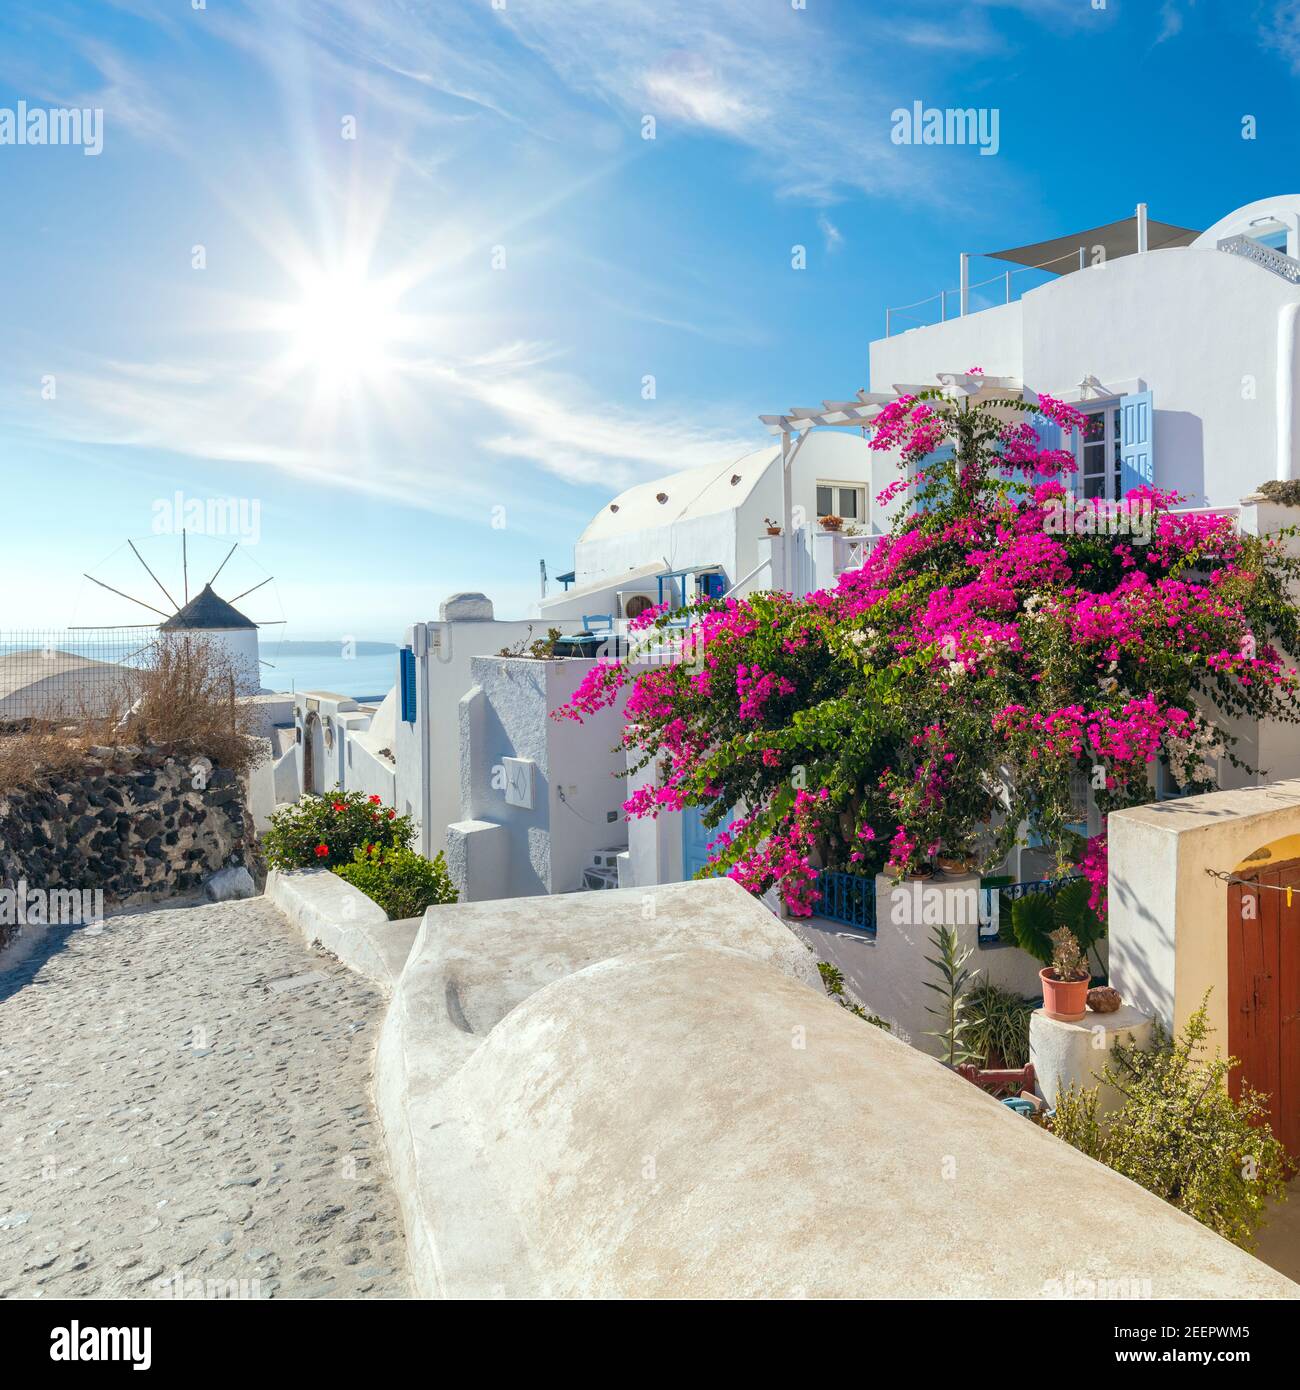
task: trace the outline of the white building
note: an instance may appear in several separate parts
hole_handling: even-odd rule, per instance
[[[630,488],[602,507],[578,538],[567,590],[542,600],[537,611],[544,620],[598,618],[618,623],[650,604],[708,594],[786,587],[805,592],[814,587],[817,519],[833,512],[845,522],[841,540],[873,530],[871,486],[872,455],[863,437],[842,432],[811,433],[789,468],[789,499],[783,498],[781,450],[770,446],[722,464],[702,466]],[[767,535],[769,520],[785,533],[779,545]]]
[[[1203,233],[1148,221],[1144,206],[1134,218],[994,254],[998,263],[1045,268],[1052,280],[1015,297],[1018,271],[999,270],[990,290],[1006,302],[979,309],[979,290],[969,285],[971,257],[963,255],[957,316],[879,339],[870,346],[871,393],[881,395],[934,384],[973,365],[1030,393],[1053,395],[1095,418],[1087,440],[1072,439],[1081,467],[1076,483],[1083,494],[1116,500],[1141,481],[1181,492],[1190,506],[1233,507],[1265,481],[1300,479],[1300,406],[1296,355],[1300,342],[1300,193],[1261,200],[1230,213]],[[878,457],[875,484],[881,487],[896,476],[888,459]]]
[[[622,850],[619,881],[635,887],[689,876],[702,864],[710,834],[693,811],[628,826],[610,815],[629,788],[612,782],[605,752],[618,739],[587,732],[586,750],[565,747],[548,715],[587,663],[504,660],[551,627],[616,635],[648,604],[771,588],[808,592],[858,564],[891,520],[875,496],[899,475],[894,457],[870,450],[864,437],[882,406],[899,395],[941,384],[953,395],[1047,394],[1072,402],[1096,423],[1066,444],[1079,456],[1079,492],[1116,499],[1141,481],[1181,491],[1193,505],[1235,509],[1244,530],[1276,531],[1291,510],[1251,494],[1266,479],[1300,479],[1300,423],[1297,419],[1296,352],[1300,334],[1300,194],[1240,208],[1204,233],[1136,218],[996,254],[1003,264],[1048,268],[1050,281],[1016,296],[1017,270],[1002,274],[1006,302],[981,309],[965,255],[955,316],[931,325],[889,335],[870,345],[871,385],[852,398],[761,418],[780,443],[735,460],[678,473],[628,489],[604,505],[579,536],[565,590],[542,599],[535,623],[498,623],[484,595],[453,595],[437,621],[409,628],[399,660],[397,688],[374,710],[319,691],[300,697],[299,785],[325,791],[327,783],[375,790],[416,819],[426,855],[448,846],[457,862],[499,865],[474,877],[474,894],[572,891],[587,857]],[[1300,774],[1300,749],[1284,730],[1245,728],[1240,753],[1275,777]],[[506,764],[530,781],[536,803],[526,808],[506,800]],[[556,834],[555,817],[574,822],[580,808],[595,835]],[[844,531],[825,531],[818,520],[832,511],[844,519]],[[1033,855],[1016,869],[1035,877]]]

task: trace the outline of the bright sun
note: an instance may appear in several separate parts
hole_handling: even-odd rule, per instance
[[[303,277],[301,301],[287,309],[284,326],[290,337],[290,358],[294,366],[315,371],[322,382],[338,386],[373,378],[390,366],[390,352],[400,334],[400,317],[395,306],[396,294],[382,283],[368,279],[362,269],[317,270]]]

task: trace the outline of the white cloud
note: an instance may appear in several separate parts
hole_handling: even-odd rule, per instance
[[[825,250],[830,254],[838,250],[844,244],[844,236],[824,212],[818,216],[818,226],[824,237]]]
[[[586,504],[546,485],[546,477],[614,493],[637,481],[740,455],[764,442],[756,421],[747,435],[743,413],[723,407],[718,416],[739,428],[699,420],[650,400],[640,412],[597,402],[574,378],[547,366],[555,351],[546,343],[517,342],[465,357],[402,361],[368,400],[363,387],[349,408],[322,422],[316,383],[303,377],[280,382],[272,364],[249,361],[214,363],[104,361],[61,372],[57,410],[43,402],[35,418],[48,434],[83,444],[104,445],[270,468],[303,479],[315,487],[332,486],[463,519],[478,520],[507,494],[539,534],[568,529],[586,518]]]
[[[1154,41],[1158,44],[1177,37],[1182,31],[1184,26],[1184,14],[1182,0],[1163,0],[1159,13],[1160,29]],[[1187,0],[1188,6],[1194,6],[1195,0]]]
[[[1300,75],[1300,0],[1278,0],[1271,8],[1261,28],[1261,39],[1265,47],[1273,50],[1284,60],[1296,75]]]

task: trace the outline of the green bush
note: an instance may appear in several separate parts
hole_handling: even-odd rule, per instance
[[[373,845],[356,851],[353,862],[334,867],[333,872],[359,889],[383,908],[390,920],[400,920],[421,915],[429,905],[456,903],[458,895],[451,881],[441,850],[432,861],[405,846],[386,849]]]
[[[1264,1216],[1266,1198],[1285,1196],[1287,1155],[1267,1124],[1266,1098],[1243,1083],[1240,1100],[1231,1099],[1225,1082],[1237,1059],[1206,1055],[1205,1038],[1210,1034],[1204,1000],[1175,1040],[1159,1032],[1153,1049],[1146,1051],[1117,1045],[1101,1076],[1125,1096],[1121,1108],[1098,1120],[1098,1089],[1071,1090],[1059,1096],[1052,1128],[1059,1137],[1161,1197],[1235,1243],[1249,1250]]]
[[[1021,1068],[1029,1061],[1029,1027],[1034,1004],[987,981],[973,985],[966,997],[968,1027],[966,1037],[967,1044],[983,1068]]]
[[[351,863],[357,851],[373,844],[385,849],[408,846],[415,837],[412,820],[383,805],[379,796],[354,791],[305,796],[299,802],[275,811],[260,844],[268,866],[285,870],[319,867],[331,868]]]

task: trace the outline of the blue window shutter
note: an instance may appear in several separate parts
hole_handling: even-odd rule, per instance
[[[908,472],[909,480],[914,482],[917,475],[930,469],[939,463],[953,459],[955,455],[955,446],[951,443],[946,443],[935,450],[931,451],[909,466]],[[915,512],[916,502],[914,497],[910,503],[911,509]]]
[[[1057,450],[1067,447],[1062,441],[1062,432],[1059,426],[1044,416],[1036,414],[1029,418],[1038,436],[1040,450]]]
[[[1120,454],[1121,496],[1127,495],[1130,490],[1140,485],[1154,484],[1153,419],[1152,392],[1144,391],[1123,396],[1120,400]]]
[[[412,647],[403,647],[399,653],[399,661],[401,716],[403,722],[412,723],[416,722],[416,662]]]

